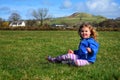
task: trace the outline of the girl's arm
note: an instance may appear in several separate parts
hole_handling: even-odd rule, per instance
[[[89,47],[87,47],[87,51],[90,53],[96,54],[97,53],[99,48],[99,44],[95,41],[91,41],[89,45]]]
[[[92,52],[91,48],[87,47],[86,50],[87,48],[88,53],[92,53]]]

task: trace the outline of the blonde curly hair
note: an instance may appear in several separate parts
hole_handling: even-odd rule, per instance
[[[85,27],[89,28],[91,33],[91,35],[90,36],[96,40],[97,40],[98,32],[97,34],[96,30],[91,24],[87,23],[82,23],[84,24],[80,25],[78,32],[78,33],[80,36],[82,38],[80,33],[82,28]]]

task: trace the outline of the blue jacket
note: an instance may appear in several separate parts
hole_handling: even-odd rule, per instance
[[[73,52],[77,55],[78,55],[79,60],[80,59],[83,59],[87,60],[92,63],[94,63],[96,60],[96,56],[98,52],[99,44],[92,38],[88,38],[86,39],[82,39],[79,45],[78,50],[76,50]],[[87,47],[91,48],[92,52],[93,53],[88,53],[87,48],[86,50]]]

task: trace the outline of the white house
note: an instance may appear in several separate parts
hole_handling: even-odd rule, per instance
[[[12,22],[11,22],[9,26],[12,27],[19,27],[17,26],[25,27],[25,22],[23,21],[14,21]]]

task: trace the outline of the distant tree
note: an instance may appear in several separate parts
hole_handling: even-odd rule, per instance
[[[43,25],[43,21],[49,17],[48,14],[48,9],[44,8],[40,8],[37,10],[33,10],[32,15],[34,18],[40,21],[40,25],[42,26]]]
[[[81,15],[79,16],[80,18],[80,22],[82,20],[83,16],[83,14],[79,14]]]
[[[2,18],[0,18],[0,27],[3,27],[4,22],[7,22]]]
[[[0,18],[0,22],[1,21],[4,19]]]
[[[85,13],[81,13],[79,14],[80,20],[80,21],[85,17],[87,17]]]
[[[114,20],[120,20],[120,17],[118,17]]]
[[[2,27],[9,27],[9,22],[7,21],[5,21],[2,23]]]
[[[5,19],[0,18],[0,27],[8,27],[9,26],[9,22],[4,20]]]
[[[0,18],[0,28],[2,26],[3,20],[4,19]]]
[[[99,26],[102,27],[115,27],[113,28],[117,27],[116,28],[120,27],[120,21],[115,20],[111,19],[107,20],[104,21],[99,23]]]
[[[17,21],[21,19],[21,16],[17,13],[12,13],[9,17],[9,19],[7,20],[12,21]]]
[[[34,20],[27,20],[26,23],[27,26],[30,27],[36,26],[36,21]]]

